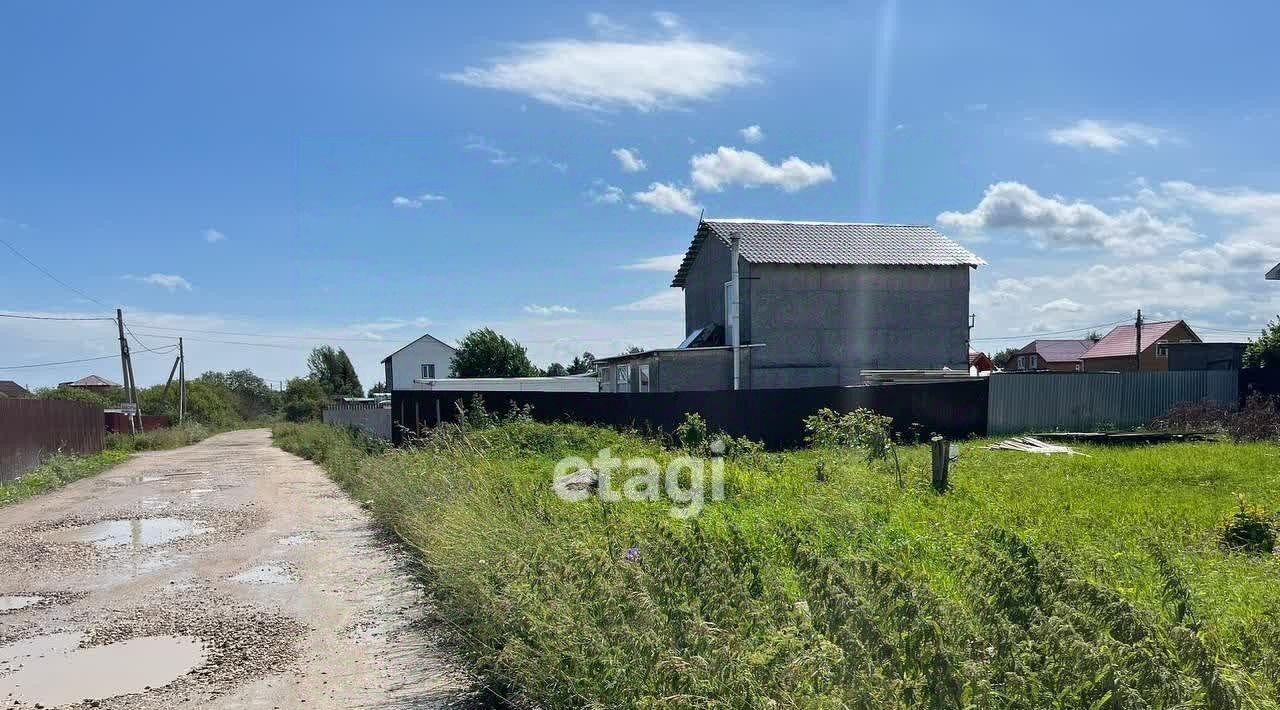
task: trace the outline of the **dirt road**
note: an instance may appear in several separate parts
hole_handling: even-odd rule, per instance
[[[0,512],[0,706],[143,708],[433,708],[478,705],[475,690],[437,640],[422,592],[407,573],[400,551],[381,538],[366,513],[344,495],[316,465],[271,447],[269,431],[253,430],[222,434],[185,449],[140,454],[121,466]]]

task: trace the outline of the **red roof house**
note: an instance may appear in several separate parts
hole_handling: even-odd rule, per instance
[[[1102,339],[1081,356],[1084,372],[1112,371],[1131,372],[1137,368],[1135,357],[1137,346],[1137,333],[1134,325],[1121,325],[1114,328]],[[1174,320],[1143,323],[1142,338],[1141,371],[1168,371],[1168,352],[1165,346],[1170,343],[1203,342],[1183,320]]]
[[[1081,370],[1080,358],[1094,343],[1088,339],[1038,339],[1025,346],[1012,356],[1006,366],[1006,371],[1038,371],[1073,372]]]

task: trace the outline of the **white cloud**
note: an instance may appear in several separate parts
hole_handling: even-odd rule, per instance
[[[793,156],[774,166],[757,153],[722,146],[714,153],[695,155],[690,160],[692,181],[698,188],[718,192],[728,185],[741,185],[745,187],[754,187],[762,185],[774,185],[788,192],[794,192],[817,184],[835,180],[830,164],[810,163]]]
[[[514,92],[558,107],[596,111],[608,111],[628,108],[645,112],[677,108],[692,102],[709,99],[729,89],[747,86],[760,80],[755,73],[757,58],[726,44],[698,40],[678,33],[657,39],[585,39],[560,38],[518,45],[510,54],[489,60],[485,66],[470,66],[442,77],[471,87]],[[614,36],[626,31],[599,13],[588,16],[588,24],[600,34]],[[655,20],[668,32],[680,30],[679,18],[669,13],[655,13]]]
[[[491,164],[499,166],[508,166],[517,162],[517,158],[510,155],[504,150],[495,145],[490,141],[482,136],[471,135],[467,137],[463,147],[467,151],[478,152],[487,155]]]
[[[1176,244],[1195,241],[1198,237],[1184,217],[1160,218],[1142,207],[1110,214],[1087,202],[1065,202],[1060,198],[1042,196],[1030,187],[1016,182],[1001,182],[989,186],[979,204],[969,212],[946,211],[937,216],[939,225],[970,231],[989,229],[1025,232],[1045,245],[1060,247],[1104,247],[1118,253],[1135,254],[1152,254]]]
[[[680,311],[684,309],[684,295],[682,290],[670,288],[633,302],[613,307],[617,311],[655,311],[659,312]]]
[[[635,201],[645,205],[655,212],[665,214],[677,213],[695,217],[701,213],[702,207],[694,201],[692,189],[679,187],[669,183],[653,182],[646,191],[636,192],[631,195]]]
[[[226,235],[222,232],[213,228],[208,228],[202,231],[202,235],[205,240],[210,243],[214,243],[226,240]]]
[[[541,316],[546,316],[572,314],[577,313],[576,309],[561,305],[549,305],[545,306],[536,304],[526,304],[522,310],[526,313]]]
[[[145,276],[126,275],[125,278],[143,283],[158,286],[173,291],[180,289],[188,291],[192,291],[192,286],[189,281],[180,275],[172,274],[153,273]]]
[[[637,172],[644,171],[647,167],[645,161],[640,158],[637,150],[626,148],[616,148],[611,151],[614,156],[619,162],[620,166],[624,172]]]
[[[1033,308],[1034,311],[1042,313],[1052,311],[1070,313],[1077,313],[1085,310],[1082,305],[1069,298],[1064,297],[1043,304]]]
[[[679,253],[677,254],[665,255],[646,258],[639,261],[624,265],[621,268],[629,270],[637,270],[667,272],[674,272],[679,268],[683,261],[685,253]]]
[[[1114,123],[1095,120],[1083,119],[1070,126],[1049,130],[1048,136],[1053,143],[1080,148],[1092,148],[1114,152],[1134,143],[1155,147],[1168,138],[1166,131],[1138,123]]]
[[[392,205],[401,208],[418,209],[428,202],[435,202],[447,200],[444,196],[429,193],[425,193],[416,197],[396,196],[391,200]]]
[[[738,130],[744,140],[750,144],[756,144],[761,142],[765,139],[765,134],[760,126],[754,124],[745,128]]]
[[[618,204],[622,202],[624,198],[623,190],[619,187],[607,184],[600,180],[593,181],[593,186],[587,190],[586,195],[593,202],[601,204]]]

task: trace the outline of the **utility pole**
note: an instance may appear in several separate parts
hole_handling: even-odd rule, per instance
[[[1135,324],[1136,340],[1135,363],[1135,372],[1141,372],[1142,335],[1142,331],[1143,321],[1141,309],[1137,309]]]
[[[185,377],[185,360],[183,346],[183,339],[179,336],[178,343],[179,390],[179,398],[178,419],[180,426],[183,422],[184,418],[186,398]]]
[[[968,327],[966,337],[966,363],[968,362],[969,354],[972,350],[972,331],[976,323],[976,314],[970,313],[969,318]]]
[[[116,318],[118,329],[121,356],[122,376],[126,402],[135,405],[131,377],[132,372],[128,344],[124,331],[122,309],[118,309]],[[134,416],[129,413],[130,433],[137,433]]]

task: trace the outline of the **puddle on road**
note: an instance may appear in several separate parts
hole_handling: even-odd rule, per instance
[[[38,596],[0,596],[0,612],[14,611],[28,607],[39,603],[44,600],[44,597]]]
[[[103,699],[163,687],[205,662],[206,652],[199,640],[193,637],[151,636],[90,648],[63,648],[23,662],[22,667],[0,678],[0,697],[11,698],[17,702],[42,704],[46,707],[77,703],[85,699]],[[79,634],[69,634],[78,642]],[[1,653],[10,647],[0,648]]]
[[[293,576],[285,566],[273,563],[269,563],[252,568],[233,577],[233,581],[249,584],[264,584],[268,585],[281,584],[289,584],[294,582]]]
[[[313,539],[309,533],[301,533],[299,534],[295,534],[278,540],[277,543],[281,545],[292,546],[307,544],[313,541]]]
[[[55,531],[48,536],[52,542],[92,544],[99,547],[115,547],[127,545],[137,548],[164,544],[186,537],[207,533],[211,529],[202,527],[200,521],[171,518],[145,518],[112,520]]]
[[[62,632],[36,636],[9,644],[0,647],[0,673],[18,669],[36,659],[67,652],[77,648],[82,638],[82,634],[75,632]]]

